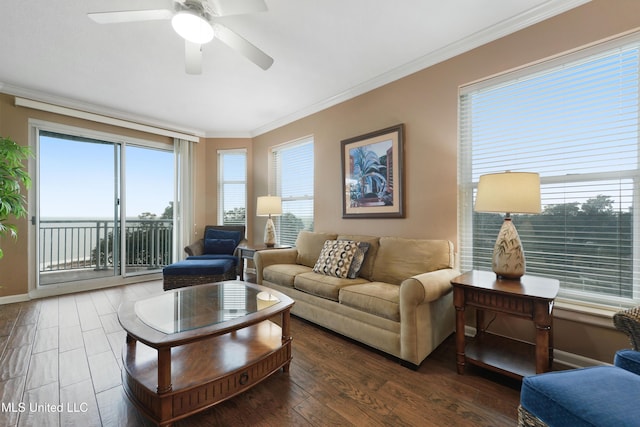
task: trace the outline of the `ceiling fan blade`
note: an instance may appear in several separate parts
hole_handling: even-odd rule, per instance
[[[202,73],[202,45],[185,40],[185,63],[186,73],[196,75]]]
[[[171,19],[174,13],[173,10],[167,9],[152,9],[150,10],[133,10],[123,11],[101,12],[96,12],[88,13],[89,18],[100,24],[122,23],[144,21],[156,20]]]
[[[96,11],[88,13],[89,18],[101,24],[121,23],[156,20],[171,19],[175,11],[174,0],[137,0],[128,2],[131,8],[128,10],[116,10]]]
[[[236,33],[225,26],[215,23],[213,25],[215,37],[219,39],[230,47],[237,51],[264,70],[266,70],[273,64],[274,60],[268,55],[258,48]]]
[[[267,6],[264,0],[203,0],[203,3],[207,3],[211,8],[213,15],[219,17],[224,16],[254,13],[267,11]]]

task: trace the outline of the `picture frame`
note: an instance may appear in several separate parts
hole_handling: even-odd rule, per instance
[[[341,148],[343,208],[343,218],[401,218],[405,216],[404,203],[404,124],[393,126],[341,141]]]

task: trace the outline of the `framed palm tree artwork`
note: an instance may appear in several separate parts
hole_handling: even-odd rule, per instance
[[[404,218],[403,134],[405,125],[400,124],[390,127],[341,141],[342,154],[343,192],[343,218]]]

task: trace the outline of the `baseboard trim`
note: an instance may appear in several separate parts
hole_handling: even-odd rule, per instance
[[[29,295],[30,294],[20,294],[18,295],[13,295],[2,297],[0,297],[0,305],[10,304],[15,303],[28,301],[31,299]]]
[[[594,359],[571,353],[560,350],[554,349],[554,365],[561,365],[568,368],[582,368],[591,366],[604,365],[610,365],[610,364]]]
[[[114,281],[100,279],[89,281],[82,283],[77,282],[70,287],[68,283],[64,284],[47,285],[38,289],[31,290],[30,293],[5,296],[0,298],[0,306],[7,304],[29,301],[35,299],[45,298],[77,293],[126,285],[151,281],[162,280],[162,273],[154,273],[143,275],[131,276],[122,280]]]

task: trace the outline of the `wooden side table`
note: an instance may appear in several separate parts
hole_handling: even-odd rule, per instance
[[[274,249],[287,249],[293,247],[289,245],[276,245],[273,247],[268,247],[265,245],[259,245],[257,246],[241,246],[237,247],[238,255],[240,266],[240,270],[239,279],[244,281],[244,273],[245,261],[243,260],[249,259],[253,260],[255,252],[263,250]]]
[[[520,379],[524,376],[551,371],[553,359],[553,335],[552,330],[554,301],[559,289],[559,280],[526,275],[519,280],[497,279],[494,272],[478,271],[474,270],[461,275],[451,280],[454,290],[454,304],[456,311],[456,330],[457,372],[463,375],[466,362]],[[535,324],[536,334],[536,343],[532,344],[503,337],[487,332],[484,317],[485,310],[531,320]],[[467,344],[465,338],[465,307],[476,307],[476,335]]]

